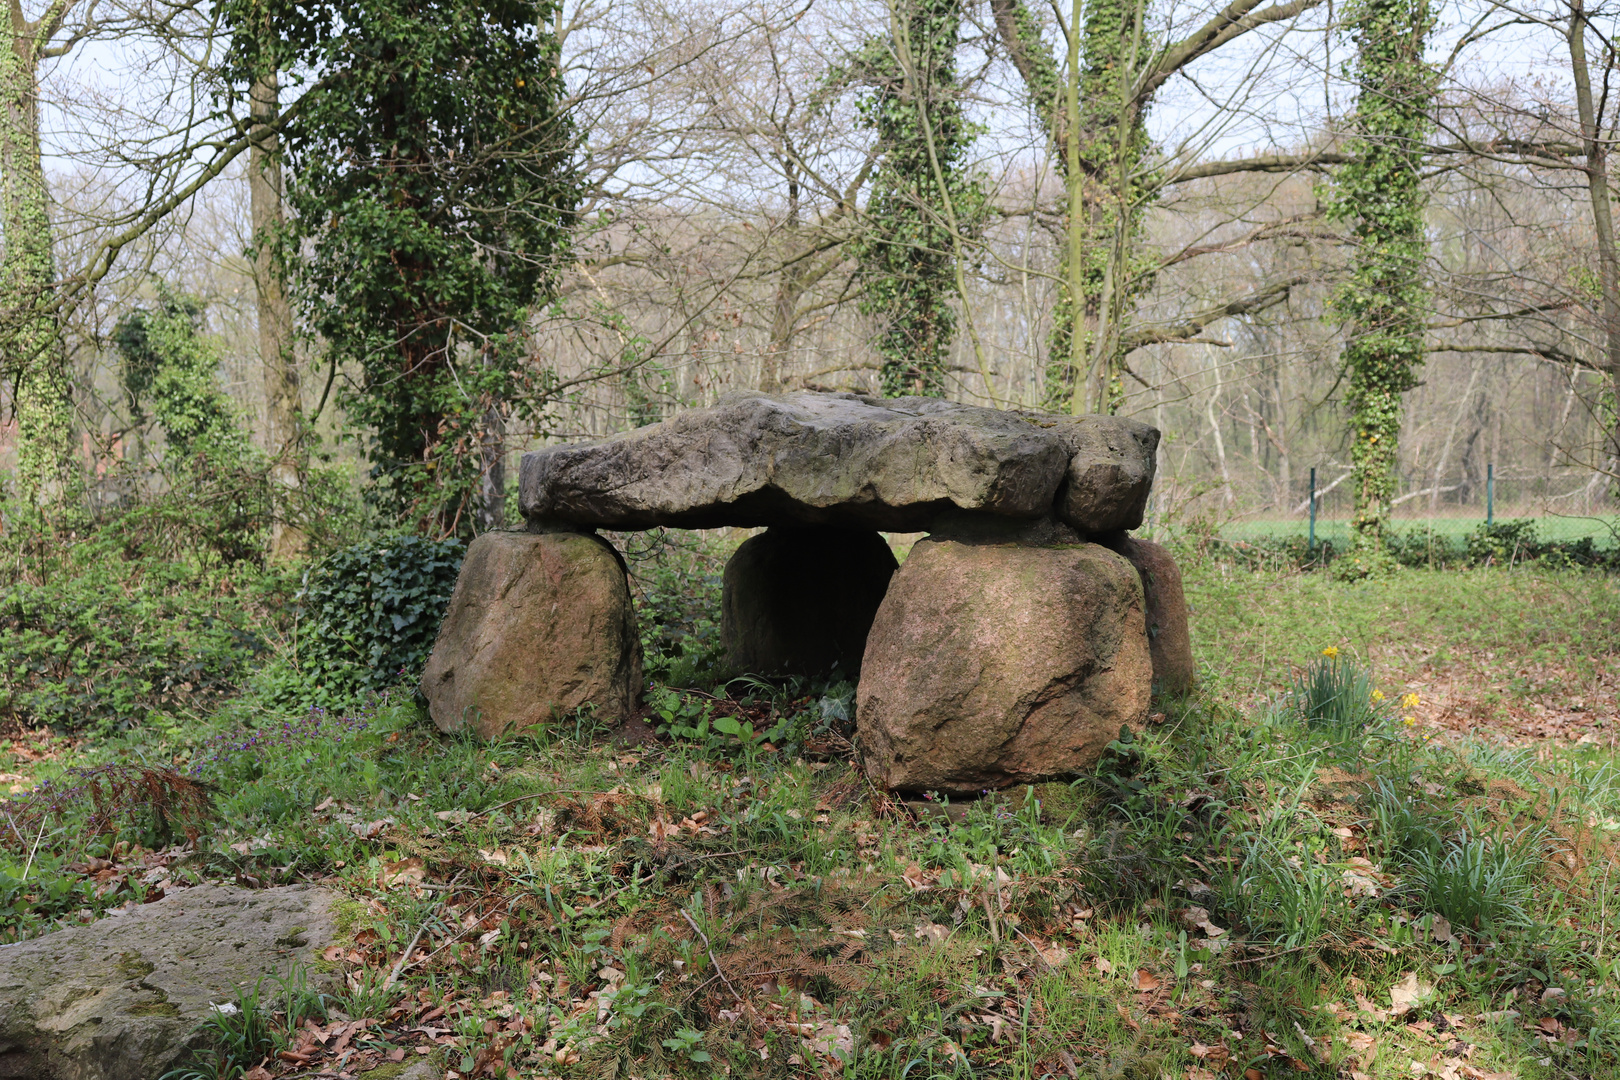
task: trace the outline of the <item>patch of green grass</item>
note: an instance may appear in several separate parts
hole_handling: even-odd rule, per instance
[[[1620,631],[1620,578],[1596,572],[1525,567],[1454,571],[1404,569],[1386,578],[1346,584],[1315,573],[1249,573],[1211,562],[1184,567],[1194,651],[1206,682],[1214,690],[1247,695],[1281,690],[1329,644],[1381,672],[1412,678],[1427,664],[1434,668],[1455,664],[1499,671],[1530,664],[1553,664],[1578,681],[1615,668]]]

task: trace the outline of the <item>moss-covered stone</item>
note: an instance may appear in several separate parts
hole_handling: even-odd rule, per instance
[[[164,899],[88,925],[76,926],[0,949],[0,1045],[7,1048],[2,1072],[9,1076],[73,1077],[85,1080],[150,1080],[167,1072],[184,1051],[192,1032],[209,1017],[212,1005],[269,976],[284,976],[290,964],[309,965],[335,933],[330,893],[307,885],[255,890],[200,886],[172,892]]]

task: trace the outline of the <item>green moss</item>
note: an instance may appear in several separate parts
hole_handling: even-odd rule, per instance
[[[159,1001],[136,1003],[124,1011],[127,1015],[136,1016],[160,1016],[172,1018],[177,1018],[181,1015],[179,1007],[165,1000]]]
[[[274,944],[281,947],[294,948],[301,947],[308,944],[307,927],[293,927],[284,935],[275,939]]]
[[[332,912],[338,937],[349,938],[365,927],[368,916],[366,908],[358,902],[351,899],[340,899],[334,902]]]
[[[123,978],[130,980],[139,980],[152,973],[155,969],[155,965],[148,961],[137,952],[131,951],[123,953],[115,964],[115,968]]]

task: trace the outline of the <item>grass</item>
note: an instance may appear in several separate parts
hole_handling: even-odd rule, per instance
[[[1376,670],[1384,683],[1409,684],[1454,676],[1535,698],[1549,692],[1567,694],[1583,686],[1600,695],[1604,677],[1620,672],[1613,644],[1620,631],[1620,578],[1577,570],[1560,571],[1534,567],[1439,571],[1410,569],[1380,580],[1340,583],[1323,574],[1247,572],[1213,562],[1186,568],[1186,587],[1195,654],[1211,688],[1244,697],[1282,689],[1329,644]]]
[[[304,990],[263,988],[260,1027],[228,1025],[198,1074],[225,1078],[267,1047],[290,1054],[265,1064],[273,1076],[340,1072],[330,1047],[348,1034],[342,1071],[379,1077],[422,1056],[457,1076],[937,1078],[1367,1076],[1531,1079],[1620,1076],[1614,846],[1620,838],[1620,763],[1605,739],[1523,745],[1489,725],[1461,734],[1428,714],[1440,686],[1501,695],[1505,710],[1591,698],[1614,673],[1620,588],[1601,575],[1524,569],[1400,576],[1351,586],[1313,575],[1242,574],[1215,564],[1186,567],[1201,690],[1158,706],[1158,720],[1117,744],[1094,776],[973,803],[958,815],[918,814],[869,786],[847,758],[847,687],[671,687],[654,696],[668,739],[622,748],[588,718],[496,745],[437,734],[407,695],[343,715],[282,716],[247,699],[167,733],[139,732],[13,767],[71,787],[70,769],[136,759],[212,785],[212,808],[195,842],[154,850],[156,825],[130,785],[130,808],[96,836],[69,800],[57,816],[6,805],[34,858],[23,879],[24,843],[0,848],[0,932],[12,940],[196,881],[323,881],[354,900],[333,972],[308,971]],[[689,674],[707,663],[703,616],[672,604],[691,628],[660,672]],[[1426,698],[1413,726],[1396,710],[1331,710],[1380,689],[1389,703],[1415,688]]]
[[[1537,536],[1543,540],[1573,541],[1589,537],[1600,547],[1614,546],[1620,536],[1620,515],[1564,516],[1499,512],[1494,516],[1497,521],[1524,519],[1534,522]],[[1430,532],[1459,545],[1485,522],[1483,513],[1465,515],[1396,518],[1392,528],[1398,533]],[[1220,529],[1220,535],[1229,540],[1252,540],[1308,536],[1308,522],[1300,516],[1279,519],[1247,518],[1231,521]],[[1345,550],[1350,538],[1349,519],[1330,519],[1318,517],[1315,534],[1318,542],[1331,541],[1339,551]]]

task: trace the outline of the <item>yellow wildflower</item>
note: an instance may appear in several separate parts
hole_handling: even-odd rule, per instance
[[[1400,704],[1402,709],[1407,710],[1415,709],[1419,703],[1419,696],[1414,692],[1410,692],[1402,697]]]
[[[1380,703],[1386,698],[1382,691],[1376,689],[1372,691],[1371,697],[1372,703]]]
[[[1336,646],[1331,646],[1331,645],[1322,649],[1322,655],[1330,659],[1335,659],[1337,656],[1339,651]]]
[[[1412,727],[1416,725],[1417,721],[1415,717],[1409,715],[1403,718],[1403,724],[1408,727]]]

